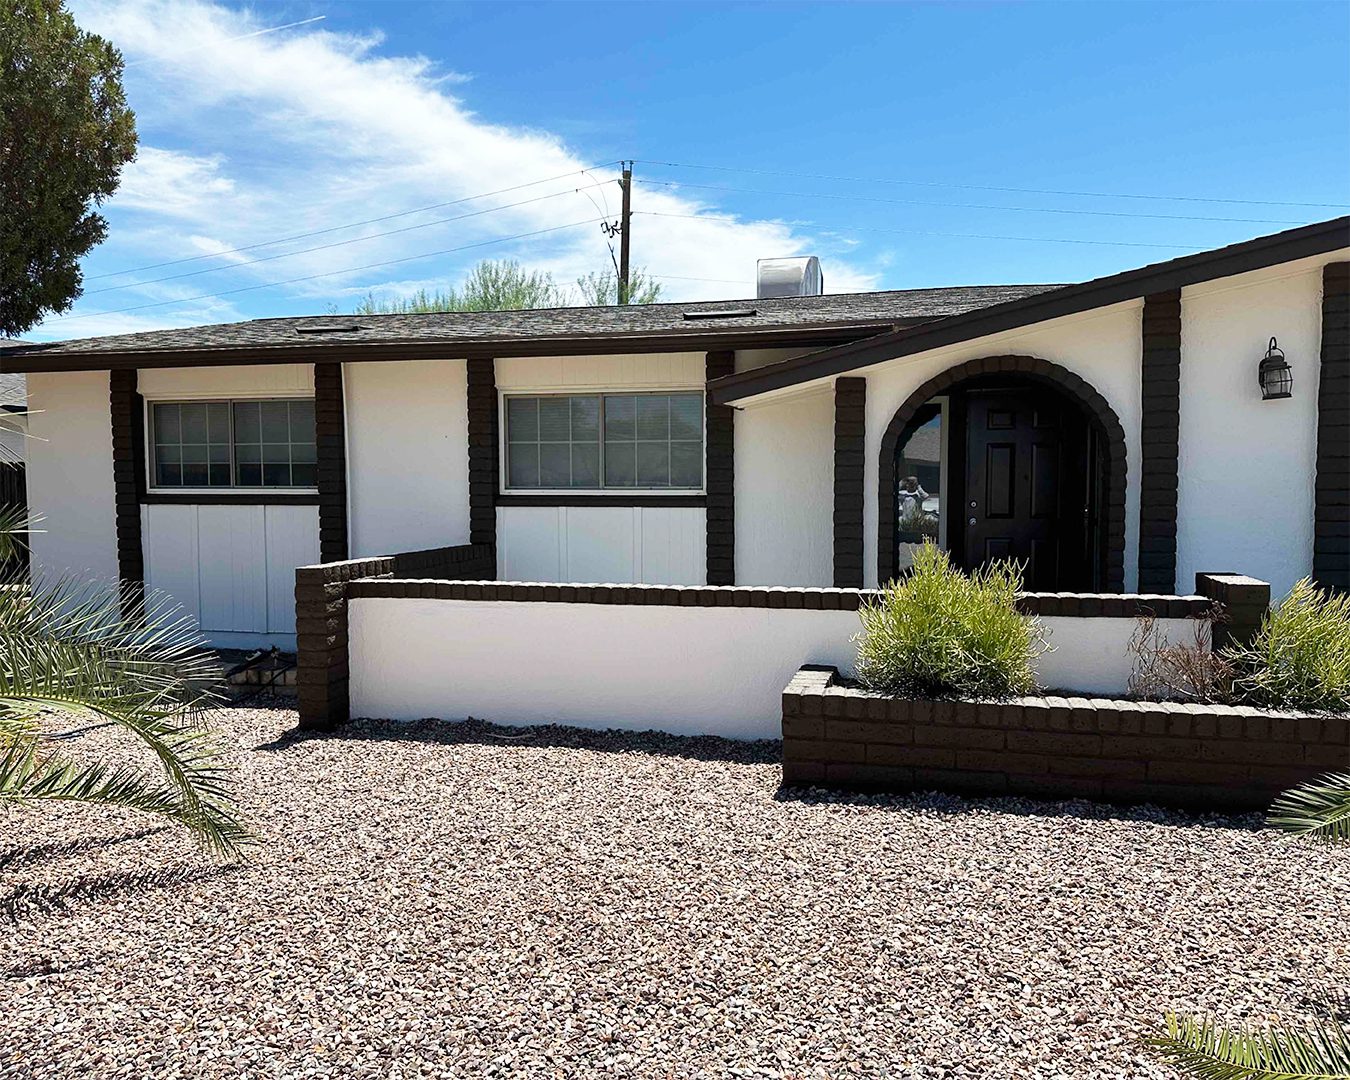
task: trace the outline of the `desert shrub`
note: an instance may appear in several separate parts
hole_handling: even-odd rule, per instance
[[[1031,692],[1035,687],[1033,661],[1045,648],[1040,624],[1017,613],[1014,599],[1021,588],[1021,574],[1014,563],[994,563],[968,575],[952,566],[946,553],[929,541],[915,550],[911,573],[886,587],[879,602],[861,608],[862,631],[857,637],[856,677],[869,690],[892,695],[1003,697]]]
[[[1281,708],[1340,711],[1350,709],[1350,595],[1321,590],[1305,579],[1298,582],[1287,597],[1268,612],[1250,647],[1225,650],[1225,658],[1235,667],[1234,697],[1245,704]]]
[[[1212,620],[1220,615],[1214,611],[1209,617],[1192,620],[1191,634],[1187,640],[1170,640],[1160,629],[1157,619],[1151,615],[1140,617],[1129,645],[1135,661],[1128,688],[1132,694],[1145,700],[1170,700],[1203,703],[1227,702],[1231,697],[1233,665],[1225,655],[1212,650]]]

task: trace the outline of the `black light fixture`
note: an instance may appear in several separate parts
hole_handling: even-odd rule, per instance
[[[1259,363],[1258,375],[1263,400],[1290,398],[1292,394],[1292,371],[1283,352],[1279,348],[1275,337],[1271,337],[1266,355]]]

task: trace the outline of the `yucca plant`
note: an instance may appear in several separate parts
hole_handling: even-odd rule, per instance
[[[163,598],[96,586],[66,578],[31,587],[22,569],[0,573],[0,804],[24,806],[51,800],[115,805],[166,817],[190,829],[210,852],[237,857],[252,838],[233,804],[234,774],[215,738],[199,726],[201,711],[215,701],[209,687],[218,677],[217,665],[188,621]],[[158,764],[158,772],[132,766],[76,761],[63,752],[70,735],[52,729],[69,723],[117,727],[147,748]],[[19,510],[0,512],[0,560],[11,554],[15,538],[30,527]]]
[[[882,694],[934,696],[953,694],[974,697],[996,698],[1031,692],[1035,688],[1034,661],[1045,648],[1040,624],[1019,614],[1015,601],[1022,583],[1017,565],[999,561],[967,574],[951,564],[948,554],[928,540],[915,550],[911,572],[886,587],[879,602],[860,609],[863,630],[857,637],[856,675],[863,685]]]

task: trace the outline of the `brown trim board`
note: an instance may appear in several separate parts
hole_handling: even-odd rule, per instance
[[[835,381],[834,404],[833,551],[833,583],[836,588],[861,588],[864,582],[864,500],[866,380],[862,378],[840,378]]]
[[[325,563],[347,559],[348,551],[346,468],[345,451],[345,415],[342,366],[339,362],[314,364],[316,443],[318,489],[320,557]]]
[[[135,369],[109,372],[109,395],[113,461],[116,535],[119,579],[125,584],[144,586],[144,562],[140,507],[146,487],[144,413],[143,400],[138,391],[138,375]]]
[[[1329,263],[1323,271],[1323,287],[1314,520],[1314,577],[1322,586],[1350,593],[1350,262]]]
[[[703,507],[708,505],[708,497],[700,494],[678,495],[644,494],[625,494],[619,489],[611,493],[592,495],[576,495],[561,491],[556,494],[498,494],[495,499],[495,506],[570,507]]]
[[[975,339],[1048,320],[1302,258],[1319,255],[1350,246],[1350,215],[1093,280],[883,334],[872,338],[819,351],[726,377],[710,388],[715,402],[729,403],[798,384],[845,373],[873,364]]]
[[[1176,289],[1145,297],[1142,319],[1141,404],[1140,438],[1141,442],[1140,513],[1138,551],[1138,588],[1150,592],[1169,592],[1175,587],[1177,556],[1178,463],[1180,420],[1181,292]]]
[[[714,404],[705,392],[705,416],[706,446],[705,451],[706,529],[705,548],[707,585],[733,585],[735,581],[735,462],[735,410],[729,406]],[[708,351],[705,360],[706,383],[735,372],[735,354],[732,350]]]
[[[491,546],[495,563],[497,535],[496,507],[499,486],[498,401],[495,377],[495,361],[490,358],[468,359],[466,367],[467,425],[468,448],[470,544]]]
[[[242,489],[234,488],[227,491],[190,493],[174,492],[148,492],[141,496],[140,503],[148,505],[237,505],[242,506],[275,505],[295,506],[320,505],[321,497],[318,493],[296,492],[281,492],[264,489]]]

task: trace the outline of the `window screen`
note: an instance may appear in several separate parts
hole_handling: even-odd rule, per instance
[[[211,488],[252,487],[315,487],[317,480],[314,409],[312,400],[275,400],[267,401],[156,403],[151,408],[152,484],[157,487]]]
[[[681,393],[525,396],[506,398],[507,462],[507,487],[519,489],[701,489],[703,482],[703,395],[698,392]]]

